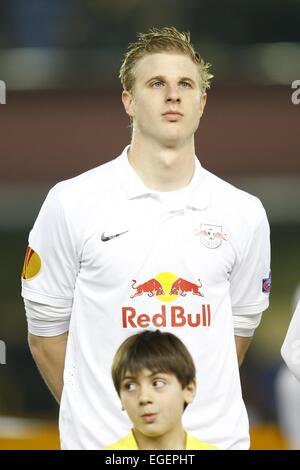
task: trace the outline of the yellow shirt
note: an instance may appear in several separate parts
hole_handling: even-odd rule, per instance
[[[102,450],[139,450],[134,435],[131,430],[130,433],[120,440],[111,445],[107,446]],[[217,450],[217,447],[210,444],[204,442],[192,436],[187,433],[186,436],[187,437],[186,442],[186,450]]]

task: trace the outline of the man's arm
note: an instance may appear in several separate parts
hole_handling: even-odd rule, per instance
[[[45,382],[58,403],[60,403],[63,387],[63,376],[68,332],[67,332],[57,336],[47,337],[36,336],[30,333],[28,335],[28,342],[31,353],[36,364]]]
[[[242,315],[234,314],[234,325],[235,341],[238,360],[239,367],[242,365],[245,355],[251,343],[255,330],[259,325],[262,317],[262,313],[251,315]]]
[[[245,355],[251,343],[253,336],[247,337],[235,336],[236,349],[237,353],[239,367],[242,365]]]

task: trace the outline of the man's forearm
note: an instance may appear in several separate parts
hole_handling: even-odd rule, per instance
[[[67,332],[61,335],[53,337],[42,337],[33,335],[29,333],[28,336],[28,341],[30,350],[36,364],[45,382],[58,403],[60,403],[63,387],[63,375],[68,334]]]
[[[236,349],[237,353],[239,367],[242,365],[245,355],[251,343],[253,336],[249,337],[247,337],[235,336]]]

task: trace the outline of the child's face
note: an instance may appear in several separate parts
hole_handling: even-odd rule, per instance
[[[184,403],[191,403],[195,395],[195,383],[191,382],[188,386],[183,389],[182,386],[175,375],[170,373],[156,372],[154,373],[147,369],[143,369],[140,373],[135,376],[126,371],[125,376],[121,384],[120,395],[122,404],[133,424],[134,428],[143,434],[150,437],[160,436],[168,432],[181,425],[181,419],[184,407]]]

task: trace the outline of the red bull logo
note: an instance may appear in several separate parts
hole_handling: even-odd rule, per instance
[[[202,287],[202,284],[199,279],[198,281],[200,285],[195,284],[182,278],[180,278],[173,282],[170,292],[170,295],[179,295],[184,297],[190,292],[194,295],[200,296],[203,297],[203,295],[200,291],[200,287]]]
[[[178,295],[185,297],[189,292],[195,295],[203,297],[203,295],[200,291],[200,287],[202,287],[202,284],[198,278],[199,285],[182,278],[177,278],[172,284],[167,295],[169,296]],[[148,281],[141,284],[136,287],[136,280],[132,280],[132,287],[137,290],[134,295],[130,296],[130,298],[134,298],[141,295],[146,294],[150,297],[157,296],[165,296],[166,294],[160,281],[154,278],[153,278]]]
[[[160,311],[155,313],[153,316],[145,313],[139,315],[133,307],[122,307],[122,324],[123,328],[140,328],[155,327],[160,328],[169,326],[174,327],[179,327],[190,326],[188,327],[210,326],[211,322],[211,313],[209,304],[201,304],[201,310],[197,313],[187,313],[182,306],[172,306],[168,309],[166,305],[162,305]]]
[[[159,281],[154,278],[150,280],[136,287],[135,288],[136,280],[132,280],[132,287],[137,290],[135,294],[130,297],[132,298],[145,294],[146,294],[150,297],[161,295],[165,295],[165,293]]]
[[[137,284],[137,280],[132,279],[132,288],[136,291],[130,296],[131,300],[141,296],[155,297],[159,300],[164,303],[159,310],[151,314],[147,313],[138,313],[134,307],[130,306],[122,307],[122,324],[123,328],[146,328],[150,326],[157,327],[182,327],[187,326],[194,327],[205,326],[210,326],[211,322],[211,313],[210,304],[200,304],[198,312],[186,312],[184,307],[173,305],[169,307],[165,303],[172,302],[178,298],[189,295],[196,296],[203,298],[204,296],[201,290],[202,286],[200,279],[196,282],[192,282],[186,279],[177,276],[173,273],[169,272],[164,272],[159,274],[147,281]]]
[[[213,225],[207,224],[201,224],[199,232],[198,230],[195,235],[199,236],[200,238],[201,243],[208,248],[215,248],[219,247],[222,243],[222,241],[226,241],[227,239],[227,235],[225,235],[222,231],[222,226]]]

